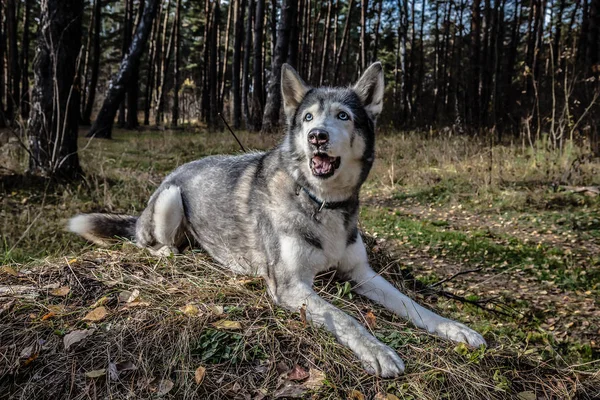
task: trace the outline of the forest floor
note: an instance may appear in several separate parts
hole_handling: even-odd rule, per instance
[[[128,243],[101,250],[64,231],[65,221],[77,212],[111,212],[139,214],[153,190],[167,173],[182,163],[211,154],[239,152],[235,141],[225,132],[147,131],[138,133],[117,132],[113,141],[80,141],[80,158],[87,177],[78,183],[59,183],[22,176],[18,170],[0,170],[0,193],[2,233],[0,283],[0,398],[216,398],[264,399],[288,397],[326,399],[600,399],[600,198],[566,191],[560,185],[600,186],[600,161],[586,158],[585,146],[568,146],[560,153],[546,150],[542,140],[535,149],[520,144],[489,146],[484,139],[452,137],[427,138],[416,134],[381,135],[378,141],[378,160],[362,192],[361,225],[374,268],[418,301],[483,333],[489,348],[473,349],[438,339],[350,292],[350,286],[326,272],[315,285],[321,295],[365,323],[377,337],[397,350],[407,364],[406,375],[396,379],[382,379],[365,374],[354,356],[328,333],[305,323],[298,313],[290,313],[271,304],[261,279],[231,276],[200,251],[158,259]],[[268,149],[278,139],[242,132],[239,136],[247,148]]]

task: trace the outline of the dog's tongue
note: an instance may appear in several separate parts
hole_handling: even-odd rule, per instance
[[[326,174],[330,173],[333,169],[333,163],[332,165],[333,158],[325,155],[315,155],[312,160],[314,172],[320,175],[322,174]]]

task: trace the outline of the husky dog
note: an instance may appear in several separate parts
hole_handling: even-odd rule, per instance
[[[381,63],[373,63],[352,88],[310,88],[288,64],[282,67],[281,85],[287,132],[282,142],[271,151],[232,156],[212,156],[180,166],[165,179],[150,199],[147,207],[139,217],[105,214],[78,215],[70,220],[69,229],[98,244],[105,244],[116,236],[127,237],[158,255],[177,253],[191,237],[216,260],[235,273],[257,275],[264,278],[269,292],[276,303],[294,312],[305,306],[306,318],[333,333],[341,343],[353,351],[369,373],[391,378],[404,372],[404,363],[395,351],[379,341],[359,322],[320,297],[313,289],[313,278],[320,272],[333,268],[342,276],[355,282],[354,290],[433,334],[473,346],[486,345],[483,337],[464,325],[440,316],[414,302],[370,268],[365,247],[357,228],[360,188],[367,177],[374,160],[375,120],[382,110],[384,91],[384,77]]]

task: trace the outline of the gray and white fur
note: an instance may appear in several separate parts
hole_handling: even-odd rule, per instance
[[[305,306],[307,318],[330,331],[360,359],[368,372],[384,377],[394,377],[404,372],[404,364],[396,352],[376,339],[363,325],[319,296],[312,288],[315,274],[332,268],[355,283],[354,291],[369,298],[431,333],[473,346],[486,345],[481,335],[462,324],[440,316],[411,300],[370,268],[364,244],[357,228],[360,189],[374,162],[375,120],[382,110],[384,90],[383,70],[380,63],[373,63],[352,88],[310,88],[288,64],[283,66],[281,82],[287,131],[281,143],[272,150],[235,156],[212,156],[180,166],[165,179],[153,195],[140,217],[100,214],[79,215],[70,220],[69,229],[98,244],[107,244],[117,236],[129,238],[158,255],[176,253],[191,240],[202,247],[217,261],[235,273],[257,275],[264,278],[274,302],[294,312]]]

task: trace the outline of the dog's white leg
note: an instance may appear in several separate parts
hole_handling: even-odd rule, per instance
[[[304,306],[307,319],[333,333],[340,343],[350,348],[358,357],[368,372],[384,377],[394,377],[404,372],[404,363],[396,352],[379,341],[364,328],[358,321],[320,297],[312,288],[314,271],[310,266],[321,265],[325,262],[324,256],[316,252],[312,252],[296,239],[283,236],[280,240],[280,258],[279,263],[273,266],[265,277],[271,295],[275,302],[288,309],[297,312]]]
[[[443,317],[421,306],[402,293],[382,277],[370,268],[362,239],[358,239],[349,249],[344,265],[339,269],[348,274],[356,284],[354,291],[377,302],[398,315],[407,319],[417,326],[439,336],[459,342],[463,342],[476,347],[487,344],[480,334],[460,323]]]
[[[182,198],[179,186],[171,186],[159,193],[154,206],[153,218],[154,228],[154,236],[156,240],[162,247],[152,251],[155,255],[166,256],[178,253],[177,244],[180,229],[183,223],[184,217],[184,212]]]
[[[340,343],[350,348],[361,361],[364,367],[369,373],[384,377],[396,377],[404,372],[404,363],[395,351],[378,340],[372,335],[356,320],[331,304],[314,292],[310,284],[299,282],[278,292],[274,297],[277,303],[292,311],[299,311],[300,307],[305,307],[306,318],[316,324],[323,327],[335,335]]]

